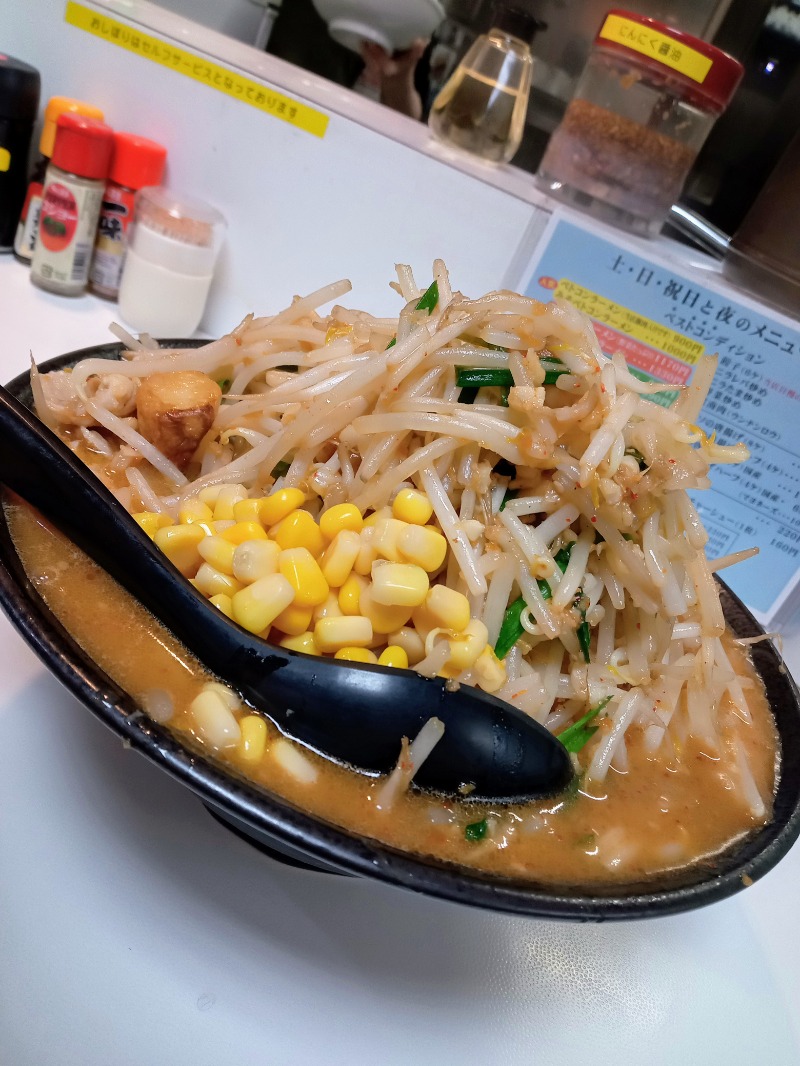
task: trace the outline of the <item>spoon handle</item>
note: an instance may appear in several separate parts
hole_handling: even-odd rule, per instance
[[[455,796],[464,783],[474,786],[469,798],[520,801],[561,790],[573,776],[568,752],[547,730],[508,704],[468,685],[453,691],[443,679],[367,664],[351,664],[283,649],[245,631],[217,610],[180,574],[97,477],[52,432],[6,390],[0,386],[0,480],[44,514],[167,627],[213,673],[222,678],[285,733],[332,759],[375,774],[389,771],[398,758],[402,736],[412,738],[432,715],[442,719],[446,732],[415,778],[420,785]]]

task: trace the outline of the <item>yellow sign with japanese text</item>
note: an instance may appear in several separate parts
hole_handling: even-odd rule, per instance
[[[600,30],[599,37],[629,48],[679,72],[702,85],[713,64],[711,59],[681,41],[632,19],[616,14],[609,14]]]

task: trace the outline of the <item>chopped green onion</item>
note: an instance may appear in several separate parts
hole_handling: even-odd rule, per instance
[[[390,340],[390,341],[387,345],[385,350],[388,350],[394,346],[395,346],[397,338],[395,337]]]
[[[633,457],[637,461],[640,471],[647,469],[648,464],[643,454],[637,449],[633,447],[629,447],[625,449],[624,455]]]
[[[558,378],[562,375],[570,372],[568,368],[564,366],[560,359],[552,356],[545,360],[541,360],[542,367],[545,371],[545,375],[543,384],[548,385],[555,384]]]
[[[519,490],[513,489],[508,489],[505,493],[502,501],[499,507],[499,511],[503,511],[507,503],[511,500],[515,499],[518,495]]]
[[[461,387],[472,387],[510,386],[514,384],[512,372],[505,368],[456,366],[456,384]]]
[[[583,620],[578,628],[577,632],[578,642],[586,664],[590,663],[591,659],[590,649],[591,635],[589,624],[585,619],[585,612],[583,612],[584,616]]]
[[[591,738],[599,727],[588,724],[605,708],[613,697],[609,696],[604,699],[594,708],[556,736],[570,753],[578,753]]]
[[[461,389],[458,399],[458,402],[468,404],[474,403],[479,390],[477,387],[466,387]]]
[[[288,471],[290,467],[290,461],[282,460],[276,464],[271,473],[272,477],[276,479],[285,475]]]
[[[416,305],[416,310],[425,310],[431,315],[439,299],[438,281],[434,280],[430,287],[424,293]]]
[[[232,383],[232,379],[228,378],[218,379],[216,382],[219,386],[223,394],[228,392]]]
[[[518,597],[506,610],[494,649],[497,657],[502,660],[525,632],[520,616],[527,605],[524,597]],[[574,542],[560,549],[554,558],[561,571],[565,572]],[[544,599],[548,600],[553,596],[549,583],[542,579],[537,579],[537,584]]]
[[[559,550],[554,557],[554,560],[563,574],[566,570],[575,541],[572,541]]]
[[[479,821],[472,823],[466,825],[464,832],[466,840],[473,842],[478,842],[486,837],[488,830],[488,822],[485,817]]]
[[[509,394],[510,388],[507,386],[501,388],[500,393],[500,405],[504,407],[509,407]]]

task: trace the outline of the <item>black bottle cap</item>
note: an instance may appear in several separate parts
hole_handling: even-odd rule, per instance
[[[500,2],[496,5],[492,27],[526,42],[530,43],[538,33],[547,29],[547,23],[538,18],[531,12],[520,6]]]
[[[35,68],[20,60],[0,52],[0,117],[23,122],[34,122],[38,113],[40,93],[40,74]]]

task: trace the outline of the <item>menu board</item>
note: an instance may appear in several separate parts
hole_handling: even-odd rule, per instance
[[[712,490],[692,494],[710,538],[707,551],[710,558],[758,545],[760,554],[723,572],[724,579],[764,625],[779,625],[800,605],[800,328],[719,286],[685,272],[637,247],[556,214],[538,245],[521,282],[521,291],[544,301],[563,296],[591,316],[604,353],[622,352],[636,376],[677,386],[651,398],[670,406],[704,354],[719,354],[718,370],[699,420],[707,434],[714,430],[720,443],[746,442],[752,456],[743,464],[712,467]]]

